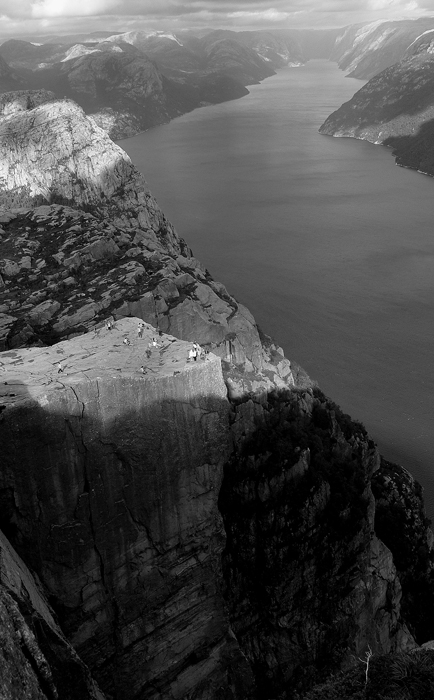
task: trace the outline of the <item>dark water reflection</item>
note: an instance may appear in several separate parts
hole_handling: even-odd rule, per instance
[[[386,456],[405,465],[425,486],[430,513],[434,516],[434,381],[433,377],[434,301],[434,180],[414,172],[395,167],[390,151],[364,142],[320,136],[316,131],[326,116],[354,93],[363,83],[346,77],[331,63],[313,60],[303,68],[283,70],[259,86],[252,86],[250,95],[238,101],[202,109],[121,143],[143,173],[164,211],[213,275],[251,309],[260,325],[283,345],[287,355],[300,363],[344,410],[364,422]]]

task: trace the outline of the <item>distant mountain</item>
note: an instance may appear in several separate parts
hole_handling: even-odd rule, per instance
[[[336,39],[335,45],[330,54],[330,60],[336,61],[341,69],[347,71],[349,76],[362,79],[369,79],[402,59],[409,46],[422,34],[428,30],[434,29],[434,17],[414,20],[384,21],[379,21],[366,24],[356,24],[345,28],[341,31]]]
[[[202,38],[187,34],[182,41],[173,34],[166,32],[128,32],[99,38],[89,34],[86,42],[74,43],[69,42],[41,44],[11,39],[0,46],[0,55],[2,59],[1,92],[22,88],[51,90],[59,97],[73,98],[114,138],[126,137],[189,111],[204,104],[217,103],[247,95],[246,85],[259,82],[274,73],[273,64],[283,65],[291,55],[286,43],[254,32],[255,37],[244,36],[239,41],[235,32],[223,33],[211,32]]]
[[[203,71],[196,69],[186,76],[179,69],[173,77],[163,75],[152,60],[141,50],[129,42],[112,39],[108,41],[79,44],[50,44],[39,46],[24,41],[12,40],[4,43],[0,48],[1,67],[0,88],[1,92],[24,88],[52,90],[58,97],[68,97],[74,99],[114,138],[122,138],[162,123],[202,105],[241,97],[248,92],[242,83],[217,70]],[[4,61],[9,59],[10,66]]]
[[[23,80],[7,63],[0,54],[0,93],[3,92],[20,89],[23,84]]]
[[[408,49],[403,60],[378,74],[356,93],[351,100],[344,104],[328,118],[320,128],[320,133],[336,136],[353,137],[393,147],[397,164],[416,169],[434,176],[434,29],[419,37]]]
[[[59,43],[50,43],[42,45],[32,43],[27,41],[12,39],[7,41],[0,46],[0,55],[12,68],[19,69],[38,70],[52,64],[65,58],[67,45]]]
[[[118,42],[122,41],[130,43],[154,60],[162,72],[172,77],[181,73],[199,72],[206,74],[218,72],[234,79],[244,85],[256,83],[274,73],[274,68],[283,66],[293,61],[297,64],[302,61],[299,48],[293,41],[290,49],[288,43],[279,39],[268,32],[235,32],[227,30],[215,30],[198,37],[190,33],[181,37],[169,32],[148,33],[144,32],[129,32],[109,37],[108,41]]]

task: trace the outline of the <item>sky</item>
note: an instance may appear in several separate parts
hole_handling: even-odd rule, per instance
[[[0,42],[8,38],[24,38],[31,35],[48,35],[105,30],[116,32],[135,30],[171,30],[175,32],[182,29],[211,27],[238,30],[243,29],[309,27],[339,27],[360,22],[368,22],[383,19],[395,19],[412,18],[434,15],[434,0],[0,0]]]

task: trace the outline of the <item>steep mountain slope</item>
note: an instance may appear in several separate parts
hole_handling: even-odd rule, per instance
[[[232,358],[236,364],[259,371],[264,387],[273,385],[273,378],[284,387],[291,372],[281,350],[272,344],[263,348],[258,330],[250,313],[230,296],[223,286],[214,282],[164,216],[128,156],[71,101],[52,101],[49,93],[10,93],[2,96],[3,111],[7,114],[0,123],[0,182],[2,186],[0,205],[7,208],[47,203],[53,205],[29,214],[25,210],[5,215],[2,238],[3,313],[3,346],[15,347],[23,342],[54,341],[91,326],[109,315],[144,315],[150,323],[181,338],[194,340],[207,345],[224,358]],[[71,211],[52,203],[84,207],[89,213]],[[50,291],[48,297],[42,289],[48,281]],[[29,96],[39,103],[35,108]]]
[[[5,92],[7,91],[20,89],[24,84],[24,82],[20,76],[14,71],[0,55],[0,92]]]
[[[354,666],[370,645],[375,654],[403,651],[434,635],[430,618],[421,626],[426,601],[414,594],[421,578],[426,596],[432,596],[433,545],[417,486],[396,471],[392,481],[366,431],[324,396],[302,370],[285,359],[282,350],[258,328],[251,313],[210,276],[168,222],[126,154],[75,103],[41,92],[4,94],[0,105],[0,256],[0,325],[2,342],[0,396],[0,525],[24,561],[42,581],[62,628],[107,696],[115,700],[290,700],[335,670]],[[376,514],[372,485],[382,513],[393,504],[393,539]],[[193,340],[210,352],[188,363]],[[380,533],[398,553],[399,574]],[[72,685],[72,700],[89,700]],[[406,562],[399,555],[402,541],[407,543]]]
[[[409,47],[417,38],[426,31],[434,28],[434,17],[414,20],[384,21],[379,21],[367,24],[352,25],[344,29],[337,38],[333,50],[330,55],[330,60],[336,61],[341,69],[346,70],[351,77],[368,79],[401,60]]]
[[[359,138],[393,147],[397,163],[430,174],[434,174],[434,96],[433,57],[434,33],[430,31],[414,43],[407,52],[404,59],[374,77],[346,103],[330,116],[320,128],[320,133],[336,136],[345,136]]]

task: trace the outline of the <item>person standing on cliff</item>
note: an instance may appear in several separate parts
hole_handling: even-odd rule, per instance
[[[141,339],[143,335],[144,325],[142,322],[139,322],[137,328],[137,334],[139,339]]]

